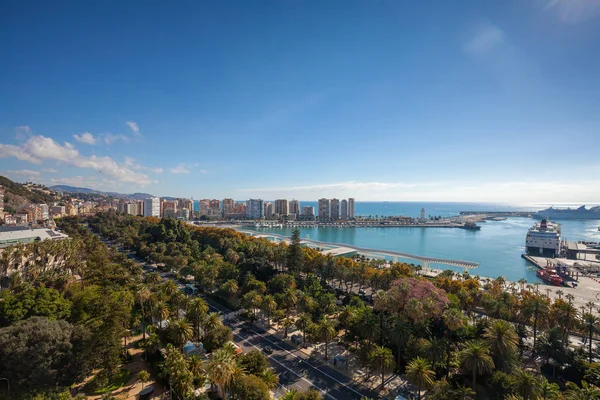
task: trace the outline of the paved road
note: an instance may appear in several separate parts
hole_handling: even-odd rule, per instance
[[[378,398],[378,394],[373,391],[367,390],[355,384],[351,379],[315,358],[309,356],[297,348],[274,335],[267,333],[253,325],[238,319],[225,318],[224,323],[232,329],[234,334],[234,341],[246,352],[257,349],[264,353],[264,349],[268,347],[273,350],[271,354],[265,354],[271,365],[279,375],[279,383],[289,389],[294,388],[301,391],[313,388],[320,391],[326,399],[335,400],[358,400],[362,397]],[[211,312],[219,312],[224,315],[231,313],[229,309],[205,297]],[[143,261],[134,255],[132,259],[140,265],[144,265]],[[161,279],[173,279],[162,273]],[[143,268],[144,273],[149,272]],[[101,239],[107,244],[107,240]],[[245,329],[242,333],[242,325]]]

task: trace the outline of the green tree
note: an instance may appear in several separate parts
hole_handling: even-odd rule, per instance
[[[268,387],[261,379],[254,375],[244,375],[232,381],[232,399],[247,400],[270,400],[269,390]]]
[[[137,375],[137,376],[138,381],[142,384],[142,391],[144,388],[146,381],[147,383],[150,378],[150,374],[145,370],[141,370]]]
[[[543,376],[539,378],[539,395],[542,400],[556,400],[560,398],[560,390],[559,386],[555,383],[551,383]]]
[[[520,396],[525,400],[533,399],[537,399],[540,394],[540,383],[538,379],[532,374],[521,369],[516,369],[511,376],[511,385],[514,392]]]
[[[593,359],[592,345],[593,343],[593,335],[598,333],[599,329],[598,327],[600,320],[598,317],[590,313],[585,313],[582,317],[582,322],[586,332],[588,336],[589,358],[589,363],[592,363]]]
[[[566,385],[567,389],[564,395],[566,400],[596,400],[600,399],[600,388],[595,386],[591,385],[584,381],[582,381],[580,387],[573,383],[569,381]]]
[[[373,367],[372,369],[381,373],[381,390],[384,390],[385,373],[393,370],[394,366],[394,357],[390,349],[380,346],[376,346],[369,354],[369,359],[370,363]]]
[[[311,325],[312,324],[312,320],[309,314],[303,312],[295,322],[296,326],[300,329],[303,335],[303,342],[302,347],[306,347],[306,332]]]
[[[511,366],[514,364],[517,352],[518,336],[513,326],[508,321],[502,320],[493,320],[488,327],[485,328],[483,336],[490,348],[496,366],[502,366],[504,371],[509,371]]]
[[[233,355],[225,349],[219,349],[214,352],[207,365],[207,373],[210,380],[218,386],[219,395],[226,400],[226,394],[225,390],[233,378],[236,368],[236,361]]]
[[[270,326],[270,319],[272,312],[276,310],[277,308],[277,304],[273,296],[271,295],[265,295],[262,300],[261,308],[267,315],[267,325]]]
[[[467,343],[459,355],[461,366],[464,370],[472,374],[472,388],[475,390],[476,379],[478,375],[486,374],[492,371],[494,367],[494,362],[490,355],[488,344],[481,340],[473,340]]]
[[[246,372],[254,375],[258,375],[267,368],[268,362],[266,358],[262,352],[258,350],[251,350],[250,352],[243,354],[238,357],[238,363]]]
[[[192,339],[193,335],[193,329],[187,320],[182,319],[171,322],[169,329],[171,338],[176,345],[182,350],[186,342]]]
[[[292,231],[291,243],[288,248],[287,266],[290,271],[297,272],[301,271],[303,266],[304,253],[301,245],[300,232],[297,228]]]
[[[421,390],[426,390],[433,386],[435,379],[435,372],[432,370],[431,365],[426,359],[420,357],[416,357],[407,364],[406,371],[406,376],[409,382],[418,388],[418,398],[421,399]]]
[[[532,324],[533,330],[533,351],[535,355],[537,343],[537,334],[540,323],[540,321],[545,321],[549,311],[548,300],[542,296],[535,294],[526,298],[524,302],[523,308],[523,312],[525,316],[529,319]]]
[[[329,359],[328,358],[328,344],[333,338],[336,332],[334,325],[330,320],[324,318],[316,327],[317,335],[320,339],[324,341],[325,345],[325,360]]]

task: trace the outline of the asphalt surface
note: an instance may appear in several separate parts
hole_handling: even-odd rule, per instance
[[[289,343],[239,318],[223,318],[223,322],[233,330],[235,343],[241,347],[245,353],[257,349],[263,352],[271,365],[279,375],[279,383],[288,389],[295,389],[301,391],[312,389],[319,390],[325,399],[336,400],[358,400],[363,396],[375,399],[379,397],[376,392],[363,388],[341,373],[317,359],[308,355]],[[208,298],[202,297],[207,301],[210,312],[219,312],[224,316],[228,316],[232,311]],[[145,263],[137,257],[130,257],[143,267]],[[273,350],[269,355],[263,350],[268,347]],[[162,279],[172,279],[165,274],[161,274]],[[147,273],[148,271],[145,267],[142,272]],[[105,243],[109,244],[107,240],[102,239]],[[245,326],[244,332],[240,329]]]

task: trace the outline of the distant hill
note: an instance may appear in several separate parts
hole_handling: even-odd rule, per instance
[[[5,211],[11,212],[19,209],[29,203],[37,204],[48,203],[58,200],[58,196],[50,189],[42,185],[30,183],[24,184],[15,182],[4,176],[0,176],[0,184],[4,189],[4,203]]]
[[[69,185],[56,185],[49,188],[58,192],[69,193],[95,194],[130,199],[133,200],[142,200],[149,197],[155,197],[152,195],[147,193],[143,193],[123,194],[115,192],[105,192],[92,189],[88,188],[68,186]]]

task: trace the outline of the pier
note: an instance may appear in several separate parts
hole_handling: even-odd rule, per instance
[[[356,254],[359,254],[371,258],[387,260],[397,262],[404,259],[414,261],[419,263],[425,268],[430,268],[430,264],[436,264],[456,267],[465,269],[465,270],[477,268],[479,263],[461,260],[457,260],[440,258],[416,255],[408,253],[393,251],[373,249],[351,246],[345,244],[324,242],[310,239],[301,239],[301,245],[322,249],[323,254],[329,254],[335,257],[340,256],[346,256],[350,257]],[[289,243],[290,239],[289,237],[282,235],[243,230],[238,231],[250,236],[267,239],[276,243],[284,242]]]

